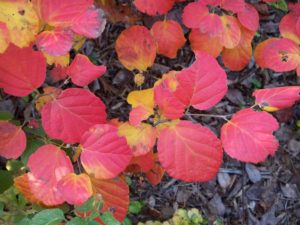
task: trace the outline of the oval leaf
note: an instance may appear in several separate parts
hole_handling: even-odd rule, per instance
[[[250,4],[246,3],[245,2],[245,7],[243,11],[238,12],[238,14],[237,14],[239,22],[246,28],[252,31],[256,31],[258,29],[259,25],[259,15],[255,7]]]
[[[163,21],[159,21],[155,22],[151,29],[151,32],[153,36],[157,43],[157,53],[165,56],[171,58],[175,58],[177,54],[178,49],[180,49],[184,44],[186,40],[185,39],[182,28],[181,27],[176,21],[172,20],[165,20]]]
[[[0,88],[3,88],[5,92],[12,95],[21,97],[29,94],[35,89],[39,87],[44,82],[46,74],[46,60],[41,52],[34,51],[31,47],[21,49],[11,44],[4,54],[0,54]]]
[[[289,39],[293,41],[297,44],[299,45],[300,43],[300,38],[297,34],[296,29],[296,24],[299,16],[294,13],[288,13],[288,14],[284,16],[281,20],[279,24],[279,28],[281,36],[285,38]]]
[[[158,157],[163,167],[172,177],[189,182],[202,181],[207,181],[213,178],[217,173],[222,161],[222,155],[223,155],[221,142],[212,131],[207,128],[189,121],[180,121],[175,125],[162,129],[159,136],[158,143]]]
[[[257,104],[263,109],[267,111],[271,108],[273,112],[274,111],[281,109],[287,108],[292,106],[295,102],[300,100],[300,86],[288,86],[290,87],[285,87],[269,88],[265,89],[257,90],[253,93],[253,95],[256,99],[256,104]]]
[[[118,57],[120,61],[128,70],[132,70],[137,69],[141,71],[145,71],[149,67],[153,65],[156,55],[156,44],[149,30],[145,27],[136,25],[137,26],[132,26],[121,32],[116,42],[116,49]]]
[[[65,90],[60,94],[58,98],[44,106],[41,113],[42,115],[42,123],[43,127],[48,135],[52,138],[56,139],[60,139],[66,143],[77,143],[80,141],[82,134],[95,124],[104,123],[106,119],[105,106],[101,100],[88,90],[76,88],[70,88]]]
[[[88,175],[84,174],[80,174],[78,175],[74,173],[69,173],[61,179],[58,183],[57,189],[62,195],[66,202],[73,205],[80,205],[87,201],[91,196],[92,196],[93,192],[91,181]]]
[[[236,113],[229,122],[224,125],[221,130],[221,138],[225,152],[230,156],[241,161],[246,162],[256,163],[264,161],[268,155],[273,155],[277,149],[278,145],[278,142],[272,133],[279,128],[278,121],[269,114],[265,112],[256,112],[249,108],[248,109],[244,109]]]
[[[135,0],[134,3],[134,4],[138,10],[151,16],[158,14],[162,15],[166,13],[172,8],[175,1],[173,0],[163,0],[165,1],[157,0]]]
[[[0,121],[0,156],[4,157],[8,159],[16,159],[20,156],[21,156],[24,151],[26,147],[26,137],[25,133],[22,129],[21,127],[18,127],[13,124],[6,121]]]
[[[125,138],[118,135],[118,131],[116,127],[108,124],[101,125],[96,125],[90,128],[82,137],[80,143],[82,147],[81,160],[83,166],[87,173],[94,176],[97,179],[108,179],[116,177],[120,173],[126,168],[130,161],[132,157],[132,152],[127,143]]]
[[[72,78],[72,82],[77,85],[82,87],[87,85],[94,80],[103,75],[106,71],[106,67],[104,66],[97,66],[92,63],[87,56],[81,54],[77,54],[75,58],[72,62],[71,64],[66,71],[68,75]]]
[[[204,16],[208,15],[209,12],[206,6],[203,5],[201,1],[199,2],[193,2],[188,4],[184,9],[182,16],[183,21],[184,25],[188,27],[189,28],[199,28],[199,24],[201,23]]]
[[[220,35],[220,41],[223,45],[225,47],[230,49],[235,47],[239,44],[241,36],[241,33],[238,21],[235,17],[226,15],[224,15],[220,17],[223,25],[223,31]]]

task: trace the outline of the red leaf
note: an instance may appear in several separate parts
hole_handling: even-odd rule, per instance
[[[177,54],[178,49],[180,49],[184,44],[186,40],[185,39],[182,28],[181,27],[178,23],[178,22],[171,20],[166,20],[162,21],[159,21],[155,22],[151,29],[151,32],[153,36],[157,43],[157,53],[165,56],[171,58],[175,58]]]
[[[71,1],[51,0],[36,0],[37,4],[37,7],[39,11],[41,18],[48,24],[55,27],[59,26],[60,27],[66,27],[71,26],[78,15],[80,15],[93,5],[93,1],[91,0],[75,0]]]
[[[199,28],[202,33],[207,33],[210,37],[214,37],[218,36],[224,32],[224,30],[222,22],[219,15],[210,13],[210,14],[207,15],[203,17],[199,23]]]
[[[179,84],[176,89],[174,93],[177,98],[186,106],[191,105],[195,108],[200,110],[204,110],[209,109],[219,102],[223,98],[227,91],[227,78],[226,74],[223,69],[219,66],[218,62],[211,56],[205,53],[198,53],[196,60],[191,66],[181,71],[176,74],[176,78]]]
[[[147,154],[135,157],[133,157],[131,161],[127,167],[126,170],[126,172],[139,173],[143,172],[145,173],[149,171],[153,167],[154,163],[154,156],[152,151],[151,151],[147,153]]]
[[[244,0],[222,0],[221,3],[220,7],[226,10],[231,11],[235,13],[237,13],[243,11],[245,8],[245,4]]]
[[[45,79],[46,73],[46,61],[41,52],[34,51],[31,47],[25,48],[19,48],[11,44],[4,54],[0,54],[0,88],[3,88],[6,93],[16,96],[25,96],[31,93],[32,91],[41,86]]]
[[[204,16],[208,15],[209,12],[207,8],[200,2],[191,2],[193,3],[189,3],[184,9],[182,16],[183,21],[184,25],[188,27],[189,28],[199,28],[199,24],[202,20]]]
[[[106,124],[102,124],[100,125],[96,125],[92,127],[86,132],[83,135],[80,142],[82,146],[81,161],[84,168],[88,174],[93,175],[97,179],[110,179],[115,177],[125,169],[129,163],[132,157],[132,152],[127,143],[125,138],[118,136],[118,129],[114,126]]]
[[[163,168],[158,160],[157,154],[155,154],[154,157],[155,162],[154,163],[152,168],[146,174],[146,176],[148,180],[152,185],[156,185],[160,183],[165,173],[165,172],[164,168]]]
[[[283,37],[289,39],[293,41],[297,44],[299,45],[300,43],[300,38],[297,34],[296,29],[296,24],[298,20],[299,16],[294,13],[289,13],[283,17],[280,22],[279,27],[280,33],[282,36]]]
[[[156,55],[156,44],[149,30],[145,27],[136,25],[137,26],[132,26],[121,32],[116,42],[116,49],[118,57],[120,61],[128,70],[132,70],[137,69],[141,71],[145,71],[149,67],[153,65]]]
[[[0,23],[0,54],[4,53],[9,46],[10,40],[9,31],[5,23],[1,22]]]
[[[284,72],[296,69],[300,62],[300,49],[294,42],[286,38],[280,39],[273,38],[260,43],[257,48],[255,55],[256,57],[256,61],[259,66],[269,68],[277,72]]]
[[[176,76],[177,71],[170,71],[169,73],[165,74],[164,75],[162,79],[162,80],[157,81],[154,88],[154,98],[155,102],[158,106],[160,111],[163,115],[169,119],[177,119],[183,116],[183,114],[184,110],[187,105],[183,103],[174,95],[174,91],[176,90],[178,84],[175,74]]]
[[[44,106],[41,113],[42,115],[42,123],[43,127],[48,135],[52,138],[56,139],[60,139],[66,143],[77,143],[80,141],[82,134],[95,124],[104,123],[106,119],[105,106],[101,100],[88,90],[76,88],[70,88],[63,91],[58,98]]]
[[[202,126],[199,124],[194,124],[189,121],[180,121],[175,125],[162,129],[158,141],[158,154],[159,160],[168,173],[174,178],[190,182],[203,181],[207,181],[213,178],[216,174],[221,164],[223,152],[221,143],[214,133],[207,128]]]
[[[61,56],[66,54],[71,50],[73,43],[74,35],[72,31],[68,29],[59,29],[61,28],[50,31],[44,31],[37,36],[36,39],[36,44],[38,48],[42,51],[43,51],[52,56]]]
[[[269,114],[265,112],[256,112],[249,108],[248,109],[244,109],[236,113],[229,122],[224,125],[221,130],[221,138],[225,152],[233,158],[237,159],[241,161],[246,162],[256,163],[264,161],[268,155],[273,155],[278,147],[278,142],[272,133],[279,128],[277,120]]]
[[[109,211],[112,212],[114,217],[119,221],[121,222],[125,219],[129,205],[129,188],[127,184],[124,180],[119,178],[114,178],[116,179],[108,180],[104,180],[92,179],[92,183],[95,191],[96,193],[100,193],[103,199],[103,207],[100,211],[105,212]]]
[[[200,51],[201,52],[205,52],[211,55],[216,58],[221,52],[223,48],[222,44],[220,44],[219,39],[218,37],[212,37],[208,34],[201,33],[199,29],[193,29],[190,34],[189,37],[190,42],[191,44],[191,48],[192,48],[194,52]]]
[[[201,5],[205,5],[216,6],[214,7],[220,6],[222,0],[202,0],[199,2],[203,4]]]
[[[88,200],[92,195],[93,194],[92,185],[91,181],[88,175],[84,174],[80,174],[78,175],[74,173],[69,173],[61,179],[58,183],[57,189],[62,195],[65,201],[70,204],[74,205],[78,205],[82,204]]]
[[[21,127],[18,127],[13,124],[6,121],[0,121],[0,156],[4,157],[8,159],[16,159],[20,156],[21,156],[24,151],[26,147],[26,136],[24,132]]]
[[[250,4],[246,3],[245,4],[245,9],[242,11],[238,12],[237,17],[238,15],[238,19],[243,26],[248,29],[252,31],[256,31],[258,29],[259,25],[259,15],[255,7]]]
[[[67,68],[60,66],[62,65],[58,65],[56,66],[50,71],[50,75],[52,78],[54,82],[55,82],[66,79],[67,77]]]
[[[69,158],[63,150],[53,145],[49,144],[41,147],[36,150],[29,158],[27,164],[31,172],[28,174],[29,184],[31,191],[37,199],[41,201],[44,205],[56,205],[60,204],[64,202],[64,198],[57,190],[57,185],[59,181],[66,175],[73,172],[73,167],[71,162]]]
[[[71,29],[76,33],[80,35],[82,35],[89,38],[95,38],[99,37],[102,33],[104,29],[106,24],[106,20],[104,18],[104,14],[102,10],[93,7],[88,9],[74,19]]]
[[[173,0],[163,0],[165,1],[157,0],[135,0],[134,3],[134,4],[138,10],[151,16],[154,16],[158,14],[162,15],[168,12],[173,6],[175,1]]]
[[[300,86],[290,86],[286,87],[269,88],[265,89],[257,90],[253,93],[253,95],[256,99],[256,104],[260,105],[263,109],[269,107],[267,108],[271,107],[274,109],[273,112],[277,110],[291,107],[295,102],[300,100]]]
[[[103,75],[106,71],[106,67],[104,66],[97,66],[90,62],[89,58],[86,56],[81,54],[77,54],[75,58],[70,65],[67,70],[67,74],[72,78],[72,82],[77,85],[82,87],[87,85],[94,80]]]

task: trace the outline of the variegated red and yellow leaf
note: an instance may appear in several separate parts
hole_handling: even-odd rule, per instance
[[[292,12],[290,13],[289,13],[282,18],[279,24],[279,28],[281,36],[285,38],[289,39],[293,41],[297,44],[299,45],[300,43],[300,38],[297,34],[296,29],[296,24],[298,20],[299,16]]]
[[[0,54],[4,53],[7,48],[8,48],[10,41],[9,31],[8,30],[6,24],[0,21]]]
[[[219,37],[221,42],[223,46],[230,49],[235,47],[239,44],[241,37],[241,33],[238,21],[234,16],[224,15],[220,17],[223,25],[223,31],[220,35]]]
[[[209,14],[204,16],[199,23],[199,26],[198,26],[201,33],[206,33],[211,37],[216,37],[220,35],[224,32],[224,28],[221,20],[219,15],[211,13]]]

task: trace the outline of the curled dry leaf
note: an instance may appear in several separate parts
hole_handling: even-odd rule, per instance
[[[134,4],[138,10],[151,16],[154,16],[158,14],[162,15],[168,12],[173,6],[175,1],[173,0],[163,0],[165,1],[157,0],[134,0]]]
[[[106,67],[104,66],[97,66],[92,63],[87,56],[81,54],[77,54],[71,64],[67,69],[67,73],[71,78],[73,83],[77,85],[82,87],[88,85],[89,83],[103,75],[106,71]]]
[[[260,90],[256,90],[253,94],[256,100],[256,104],[258,104],[263,110],[268,111],[275,111],[286,108],[291,107],[295,102],[300,100],[300,86],[289,86],[287,87],[281,87],[262,89]]]
[[[128,146],[125,138],[118,135],[118,130],[115,126],[106,124],[102,124],[100,125],[96,125],[92,127],[86,132],[82,136],[80,143],[82,147],[81,162],[85,170],[89,175],[93,176],[97,179],[109,179],[117,177],[128,165],[132,157],[132,152],[129,146]]]
[[[194,124],[189,121],[179,121],[178,123],[162,129],[158,139],[158,157],[163,167],[172,177],[189,182],[202,181],[207,181],[213,178],[217,173],[222,161],[223,152],[221,142],[212,131],[207,128],[202,126],[199,124]]]
[[[157,53],[165,56],[171,58],[175,58],[177,54],[177,52],[184,44],[186,40],[185,39],[183,31],[179,23],[173,20],[165,20],[163,21],[159,21],[155,22],[151,29],[151,32],[153,36],[157,43]]]
[[[20,156],[21,156],[24,151],[26,147],[26,137],[25,133],[22,129],[22,128],[15,125],[7,121],[0,121],[0,156],[1,156],[8,159],[16,159]]]
[[[146,27],[142,26],[135,25],[130,27],[123,31],[121,33],[118,37],[116,43],[116,50],[118,57],[120,61],[128,70],[132,70],[136,69],[141,71],[145,71],[149,67],[153,65],[156,55],[156,44],[150,32]]]
[[[256,163],[264,161],[268,155],[273,155],[277,149],[278,145],[278,142],[273,134],[273,132],[279,128],[279,125],[275,118],[269,114],[265,112],[256,112],[249,108],[240,111],[233,115],[232,119],[223,126],[221,130],[221,138],[225,152],[230,156],[241,161],[246,162]]]
[[[25,96],[29,94],[37,88],[44,82],[46,74],[46,60],[41,52],[34,51],[31,47],[23,48],[22,49],[11,44],[4,54],[0,54],[0,88],[3,88],[6,93],[16,96],[20,97]]]
[[[41,112],[42,118],[42,124],[45,131],[51,138],[55,139],[59,139],[67,143],[79,143],[82,135],[86,131],[95,124],[103,123],[106,121],[106,117],[105,106],[103,102],[91,92],[89,90],[76,88],[70,88],[61,92],[57,99],[50,102],[44,106]]]

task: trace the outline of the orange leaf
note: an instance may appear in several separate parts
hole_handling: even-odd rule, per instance
[[[296,69],[300,63],[300,48],[292,41],[285,38],[281,39],[273,38],[260,43],[255,51],[255,55],[256,61],[259,66],[269,68],[277,72],[284,72]]]
[[[132,70],[137,69],[141,71],[145,71],[149,67],[153,65],[156,55],[156,44],[148,29],[143,26],[134,25],[136,26],[132,26],[121,32],[116,42],[116,49],[118,57],[120,61],[128,70]]]
[[[100,193],[102,195],[103,201],[103,208],[100,210],[103,212],[108,212],[106,211],[112,212],[113,216],[119,221],[121,222],[125,219],[129,205],[129,188],[127,184],[124,180],[120,178],[116,178],[109,180],[104,180],[96,179],[92,178],[92,184],[94,189],[96,193]]]
[[[223,24],[223,31],[220,35],[220,41],[224,47],[229,48],[233,48],[237,46],[239,44],[241,36],[241,33],[238,21],[235,17],[226,15],[224,15],[220,17]]]
[[[211,55],[216,58],[221,52],[223,48],[222,44],[219,42],[219,38],[217,37],[212,37],[208,34],[201,33],[199,29],[192,29],[191,34],[190,32],[189,39],[191,44],[191,48],[192,48],[194,52],[199,51],[205,52]]]
[[[143,173],[145,173],[152,169],[154,165],[154,156],[152,151],[151,151],[147,153],[147,154],[135,157],[133,157],[131,161],[127,167],[126,170],[126,172],[137,173],[145,172]]]
[[[92,185],[91,181],[88,175],[84,174],[83,173],[78,175],[74,173],[70,173],[65,176],[58,182],[57,189],[62,195],[65,201],[70,204],[74,205],[78,205],[82,204],[88,200],[92,195],[93,194]]]
[[[222,161],[223,152],[221,142],[212,131],[207,128],[202,126],[199,124],[194,124],[189,121],[180,121],[174,126],[164,128],[160,133],[158,140],[158,157],[163,167],[172,177],[189,182],[202,181],[207,181],[213,178],[217,173]]]
[[[134,0],[134,4],[138,10],[151,16],[154,16],[158,14],[162,15],[168,12],[173,6],[175,1],[173,0],[163,0],[165,1],[157,0]]]
[[[41,204],[41,201],[38,199],[36,197],[31,191],[29,183],[28,174],[24,174],[20,176],[14,178],[14,185],[24,196],[28,201],[34,204]]]
[[[158,160],[157,154],[155,154],[154,157],[155,161],[152,168],[146,173],[146,176],[148,180],[152,185],[156,185],[159,184],[163,177],[165,173],[165,172],[164,168],[163,168]]]
[[[241,38],[239,44],[235,47],[231,49],[224,48],[222,52],[222,58],[225,66],[231,70],[234,71],[239,71],[246,67],[251,59],[252,55],[252,44],[251,46],[252,39],[254,35],[254,32],[246,29],[246,28],[241,27]]]
[[[177,54],[178,49],[180,49],[184,44],[186,40],[185,39],[182,28],[181,27],[176,21],[172,20],[165,20],[163,21],[159,21],[155,22],[151,29],[151,32],[153,36],[157,43],[157,53],[165,56],[171,58],[175,58]]]
[[[21,49],[11,44],[4,54],[0,54],[0,88],[3,88],[5,92],[12,95],[21,97],[29,94],[37,88],[41,86],[45,79],[46,73],[46,61],[41,52],[34,51],[31,47]]]
[[[269,114],[265,112],[256,112],[249,108],[240,111],[233,115],[232,119],[222,127],[221,132],[221,138],[225,152],[230,156],[241,161],[246,162],[256,163],[264,161],[268,155],[273,155],[277,149],[278,145],[278,142],[272,133],[279,128],[279,125],[275,118]]]
[[[207,15],[203,17],[199,24],[199,26],[200,32],[205,33],[206,33],[211,37],[215,37],[221,35],[224,31],[223,25],[219,15],[210,13],[210,14]]]
[[[24,132],[21,127],[16,126],[13,124],[9,122],[5,121],[0,121],[0,156],[4,157],[8,159],[16,159],[20,156],[21,156],[24,151],[26,147],[26,136]]]
[[[130,161],[132,157],[132,152],[126,142],[126,138],[118,136],[118,131],[116,127],[112,125],[104,124],[92,126],[87,132],[85,132],[82,137],[80,143],[82,147],[81,160],[82,164],[84,168],[88,174],[93,176],[97,179],[110,179],[115,177],[119,175],[126,168]]]
[[[300,86],[288,86],[286,87],[269,88],[265,89],[257,90],[253,93],[253,95],[256,99],[256,104],[257,104],[263,109],[267,111],[269,111],[267,109],[271,107],[272,108],[276,110],[287,108],[291,107],[295,102],[300,100]]]
[[[130,125],[129,123],[124,123],[118,127],[118,134],[126,138],[128,144],[132,150],[133,154],[133,156],[139,156],[144,155],[151,151],[155,144],[156,140],[156,129],[150,125],[145,123],[141,123],[138,127]]]

